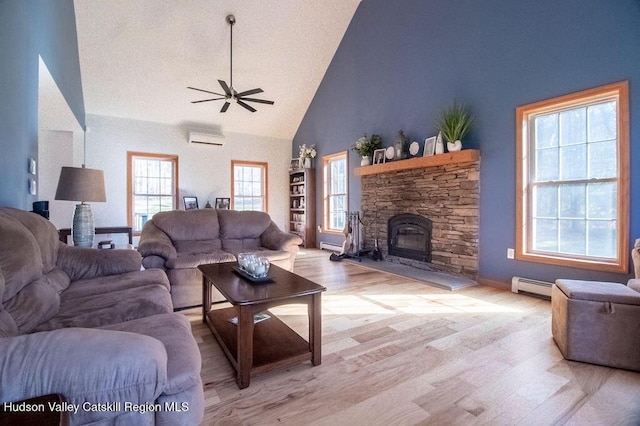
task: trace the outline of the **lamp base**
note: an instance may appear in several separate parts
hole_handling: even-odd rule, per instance
[[[77,205],[74,213],[72,231],[72,237],[74,246],[85,247],[92,247],[95,234],[95,229],[93,216],[91,208],[89,204],[82,203]]]

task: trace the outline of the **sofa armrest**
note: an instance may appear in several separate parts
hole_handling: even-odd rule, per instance
[[[141,270],[142,259],[139,253],[134,250],[125,249],[103,250],[70,246],[60,242],[60,247],[56,264],[61,269],[74,281],[81,279],[93,278],[103,276],[114,275]]]
[[[0,339],[0,402],[13,402],[51,393],[61,394],[71,404],[79,404],[78,413],[72,413],[72,424],[85,424],[101,421],[125,413],[124,401],[136,404],[153,403],[164,390],[167,380],[167,354],[163,344],[154,338],[134,333],[80,328],[67,328],[57,330]],[[91,411],[90,407],[99,404],[110,404],[121,401],[120,407],[110,406],[114,411]]]
[[[302,243],[302,240],[299,236],[282,231],[273,221],[261,236],[261,246],[273,250],[279,250],[292,251],[293,247],[296,247]]]
[[[636,278],[637,279],[631,279],[627,282],[627,286],[632,289],[640,293],[640,279]]]
[[[138,250],[143,257],[156,256],[163,258],[164,260],[175,259],[177,256],[177,252],[171,240],[167,234],[155,226],[154,221],[148,221],[145,225],[141,233],[138,248]]]

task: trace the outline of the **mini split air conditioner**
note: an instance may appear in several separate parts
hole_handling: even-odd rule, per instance
[[[189,134],[189,138],[188,143],[194,143],[219,146],[224,146],[224,141],[223,136],[219,135],[211,134],[200,132],[191,131]]]

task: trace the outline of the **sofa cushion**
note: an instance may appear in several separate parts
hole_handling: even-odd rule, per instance
[[[271,222],[270,216],[266,213],[258,211],[248,211],[218,210],[218,218],[220,225],[220,236],[223,241],[223,248],[226,249],[225,244],[225,240],[230,240],[259,239],[264,232],[269,226]]]
[[[189,253],[193,254],[206,253],[214,251],[220,250],[222,246],[221,240],[218,238],[211,240],[193,240],[175,241],[173,242],[177,252],[180,253]]]
[[[13,319],[8,312],[4,310],[2,302],[0,304],[0,338],[14,336],[18,335],[19,333],[17,325]],[[0,301],[2,300],[2,296],[4,292],[5,284],[4,277],[0,269]]]
[[[0,211],[0,270],[2,270],[5,278],[5,286],[2,303],[12,298],[28,284],[37,279],[42,275],[42,257],[39,245],[32,234],[19,222]]]
[[[42,257],[42,273],[46,273],[52,270],[56,266],[57,251],[61,244],[58,232],[54,225],[48,220],[44,220],[41,216],[34,213],[24,211],[12,208],[3,208],[0,212],[0,214],[13,218],[24,226],[35,239]]]
[[[213,209],[181,211],[179,210],[155,213],[152,220],[156,227],[166,233],[173,242],[177,241],[194,240],[213,240],[219,238],[219,234],[218,211]]]
[[[15,296],[5,303],[5,309],[12,317],[16,323],[21,334],[25,334],[31,332],[39,324],[47,321],[58,313],[60,305],[60,292],[67,288],[70,282],[69,277],[61,270],[56,268],[25,287]]]
[[[141,334],[152,337],[162,342],[167,352],[168,357],[167,372],[167,383],[163,391],[165,395],[175,394],[187,390],[200,380],[201,359],[200,352],[191,332],[191,327],[189,321],[184,315],[175,313],[150,316],[123,323],[101,327],[103,329],[122,331]]]
[[[65,303],[75,299],[81,299],[85,297],[140,287],[144,287],[155,284],[159,284],[169,290],[170,286],[167,276],[162,270],[156,269],[146,269],[148,270],[125,273],[117,276],[106,276],[83,280],[79,280],[71,284],[67,290],[61,295]]]
[[[577,280],[559,279],[555,281],[558,287],[569,299],[599,302],[606,302],[633,305],[640,305],[640,293],[637,292],[623,284],[610,282],[585,281]]]
[[[169,268],[176,269],[195,268],[202,264],[218,263],[225,262],[234,261],[236,260],[235,256],[231,253],[219,250],[216,250],[208,253],[194,254],[180,254],[174,259],[167,260],[166,265]]]
[[[173,307],[169,291],[162,283],[149,285],[73,298],[67,299],[63,293],[61,297],[60,312],[48,321],[39,325],[35,331],[44,331],[57,329],[65,327],[80,327],[93,328],[132,320],[158,314],[173,312]]]

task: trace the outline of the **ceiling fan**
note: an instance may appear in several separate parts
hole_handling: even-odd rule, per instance
[[[223,80],[217,79],[224,92],[224,94],[192,87],[186,88],[215,95],[218,97],[208,99],[193,101],[190,103],[199,103],[220,100],[226,100],[220,111],[222,113],[226,112],[233,100],[238,104],[251,112],[255,112],[257,110],[246,102],[252,102],[273,105],[274,101],[247,97],[248,96],[264,92],[261,88],[256,88],[238,93],[233,86],[233,26],[236,21],[235,15],[226,15],[226,21],[230,26],[230,81],[229,85]]]

